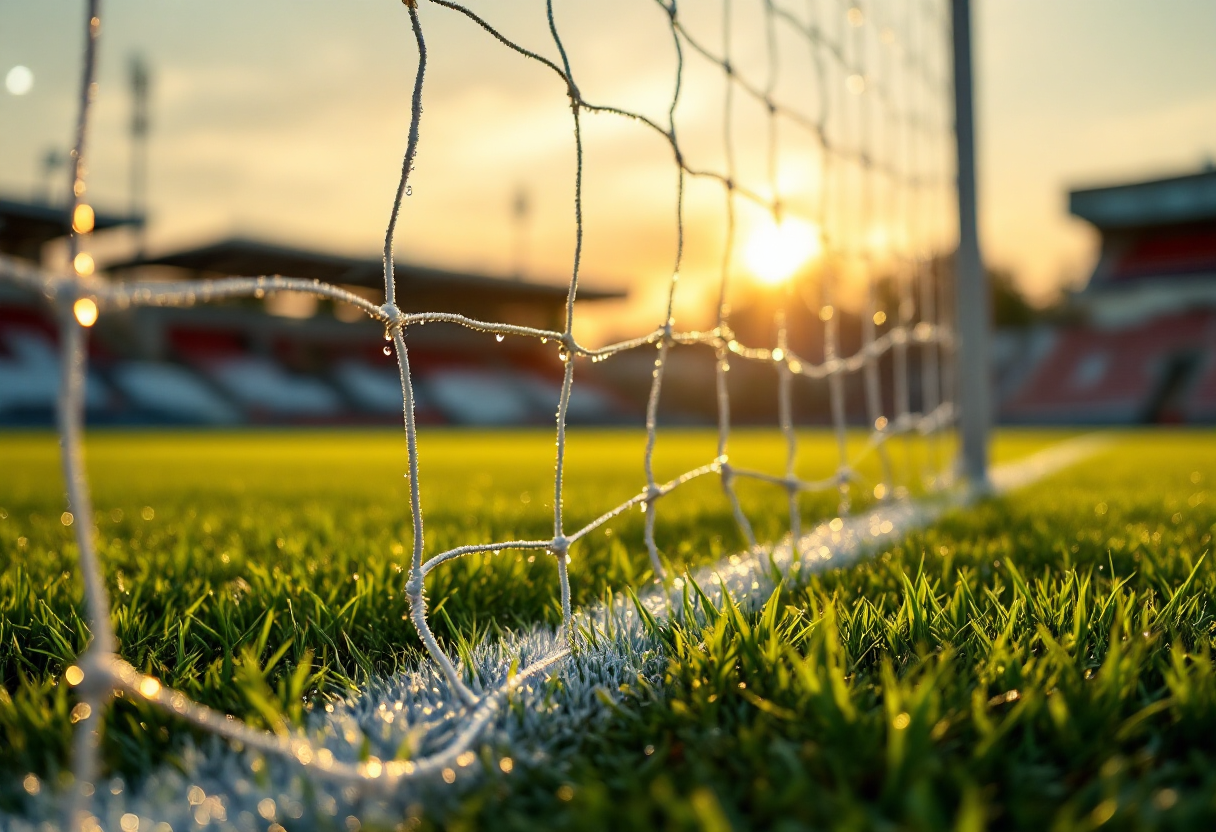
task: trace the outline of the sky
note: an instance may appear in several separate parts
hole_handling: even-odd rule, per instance
[[[90,199],[102,210],[127,207],[129,162],[127,68],[132,53],[142,53],[153,74],[149,196],[152,251],[239,234],[369,256],[379,250],[404,149],[417,53],[404,7],[394,0],[210,0],[105,0],[96,118],[89,154]],[[1067,188],[1193,171],[1216,155],[1216,3],[1187,0],[974,0],[980,223],[987,262],[1012,271],[1026,291],[1041,300],[1087,276],[1096,253],[1096,235],[1066,213]],[[553,73],[504,49],[467,19],[423,0],[421,10],[429,57],[419,153],[397,245],[400,259],[506,275],[522,268],[529,278],[566,283],[574,250],[572,118],[563,87]],[[602,313],[599,328],[622,328],[661,309],[675,261],[675,179],[671,149],[661,137],[626,118],[585,116],[584,278],[593,285],[628,287],[632,300]],[[21,65],[33,71],[33,85],[20,96],[0,87],[0,195],[26,197],[44,192],[43,157],[49,148],[68,148],[80,69],[84,0],[0,0],[0,76]],[[582,95],[666,120],[676,63],[665,15],[654,0],[556,0],[556,15]],[[715,285],[725,224],[722,188],[714,182],[690,178],[685,199],[686,237],[677,312],[704,317]],[[818,147],[806,130],[781,122],[778,188],[795,212],[814,215],[823,197],[861,226],[861,206],[846,195],[864,190],[857,170],[823,184]],[[677,118],[683,148],[692,165],[722,171],[722,76],[718,68],[690,53]],[[737,94],[734,125],[739,183],[768,195],[764,108]],[[539,0],[471,0],[469,5],[519,42],[557,60]],[[873,17],[859,28],[878,37],[888,19],[904,46],[944,72],[945,53],[928,29],[905,26],[911,6],[899,0],[873,0]],[[788,7],[817,6],[854,60],[869,55],[866,77],[907,92],[911,83],[849,32],[842,0],[788,0]],[[783,29],[777,99],[812,117],[818,104],[806,51]],[[738,72],[760,85],[766,80],[758,0],[733,0],[732,35]],[[864,106],[871,106],[871,141],[882,144],[883,111],[871,93],[833,100],[842,121],[828,132],[841,147],[856,143]],[[719,1],[684,0],[680,10],[695,37],[716,48],[723,38]],[[947,174],[948,136],[938,131],[919,146],[924,170]],[[744,203],[738,210],[743,242],[764,224],[763,212]],[[521,187],[528,193],[529,216],[522,239],[510,207]],[[923,213],[934,217],[948,229],[950,213],[938,194]],[[876,212],[916,209],[915,203],[887,203],[879,182]],[[66,191],[66,173],[51,182],[56,194]],[[931,118],[944,114],[922,95]]]

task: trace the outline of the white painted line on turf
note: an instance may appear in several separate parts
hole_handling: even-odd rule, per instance
[[[719,564],[699,568],[690,576],[715,604],[721,604],[723,590],[746,609],[763,603],[777,586],[777,579],[795,578],[801,573],[849,565],[876,549],[903,539],[908,533],[931,524],[947,512],[970,504],[986,494],[970,489],[958,489],[922,499],[885,503],[863,513],[824,522],[800,539],[796,556],[788,538],[770,547],[758,547],[753,552],[734,555]],[[1109,437],[1099,434],[1089,434],[1063,441],[1019,460],[998,466],[990,472],[990,485],[987,494],[998,495],[1029,485],[1081,461],[1108,444]],[[654,618],[664,620],[669,610],[680,606],[685,578],[676,579],[674,590],[655,587],[641,594],[640,598]],[[601,608],[588,610],[583,617],[601,626],[608,612]],[[620,599],[611,614],[629,616],[626,600]]]

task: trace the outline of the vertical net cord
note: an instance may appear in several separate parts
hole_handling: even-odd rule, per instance
[[[92,638],[78,662],[84,677],[79,681],[80,701],[73,710],[73,714],[81,717],[73,737],[73,791],[67,814],[67,829],[82,829],[91,817],[88,808],[99,770],[99,751],[104,714],[112,695],[108,660],[116,648],[110,617],[109,599],[96,549],[93,509],[85,478],[81,430],[84,413],[84,398],[87,375],[87,336],[83,327],[65,311],[61,311],[61,336],[64,341],[59,425],[64,473],[85,589],[85,615]]]
[[[413,534],[410,576],[406,587],[411,619],[425,648],[465,706],[470,707],[476,703],[476,697],[465,684],[455,666],[440,646],[427,620],[424,586],[423,559],[425,540],[423,515],[421,507],[416,421],[414,409],[415,400],[404,333],[404,320],[396,301],[396,286],[394,272],[394,249],[396,229],[403,199],[409,191],[409,176],[413,169],[417,150],[427,54],[416,2],[406,2],[418,54],[418,63],[412,92],[410,125],[401,173],[395,193],[385,237],[384,256],[385,303],[382,309],[386,317],[387,331],[393,342],[403,394],[403,412],[407,446],[411,521]]]
[[[897,315],[898,323],[904,334],[895,344],[893,358],[895,389],[895,413],[897,423],[902,427],[911,421],[911,410],[908,347],[916,312],[913,296],[913,283],[916,278],[916,242],[913,227],[915,213],[913,201],[914,187],[900,189],[899,198],[892,208],[892,214],[898,218],[898,225],[902,229],[899,258],[900,267],[895,277],[899,294]],[[917,110],[914,104],[907,104],[903,117],[896,120],[898,133],[892,140],[892,156],[903,155],[902,169],[904,181],[913,181],[917,173],[915,158]],[[912,445],[909,433],[905,431],[903,440],[905,480],[915,474]],[[887,76],[899,75],[901,91],[906,93],[898,97],[906,102],[912,99],[905,91],[916,86],[911,78],[910,66],[909,71],[897,73],[887,72]],[[905,29],[910,32],[914,16],[905,8]],[[898,63],[892,54],[887,64],[888,69]]]
[[[830,88],[828,70],[822,49],[817,41],[823,37],[816,10],[815,0],[807,0],[808,16],[807,42],[818,85],[817,95],[818,111],[813,127],[819,150],[819,190],[818,221],[820,249],[824,252],[825,262],[821,270],[820,293],[818,300],[819,318],[824,324],[823,340],[825,364],[837,358],[833,338],[829,334],[831,323],[831,283],[834,267],[827,258],[832,246],[832,239],[827,220],[829,209],[829,177],[831,170],[829,165],[828,128],[830,113]],[[838,510],[841,515],[847,513],[849,504],[849,471],[847,461],[847,442],[842,405],[835,374],[830,374],[827,379],[831,420],[837,445],[838,460],[834,477],[838,498]]]
[[[584,159],[580,115],[580,96],[573,77],[568,56],[557,29],[552,0],[546,0],[546,12],[550,33],[561,58],[567,81],[572,111],[576,154],[574,205],[576,234],[571,277],[566,304],[566,314],[560,353],[564,366],[563,380],[558,410],[556,416],[556,462],[554,488],[554,537],[552,551],[557,560],[563,628],[568,641],[573,644],[574,632],[572,617],[569,577],[569,543],[563,532],[563,483],[566,442],[566,422],[573,380],[575,342],[573,336],[574,306],[577,293],[583,241],[584,221],[582,207],[582,194]]]
[[[74,306],[79,295],[81,277],[77,277],[57,293],[53,300],[59,321],[62,361],[60,399],[58,414],[62,462],[70,512],[74,514],[75,533],[85,594],[85,615],[92,638],[80,658],[82,677],[79,683],[81,699],[73,712],[81,716],[73,737],[73,789],[66,808],[66,829],[83,829],[92,818],[89,807],[99,768],[99,755],[104,712],[112,694],[105,661],[115,648],[108,595],[96,549],[93,511],[86,477],[82,439],[87,375],[87,332],[74,316]],[[86,187],[87,168],[86,151],[92,106],[95,97],[98,38],[100,33],[100,0],[89,0],[86,10],[85,48],[74,145],[71,155],[69,212],[68,258],[75,268],[81,236],[92,229],[77,224],[77,216]]]
[[[927,412],[933,412],[942,403],[940,381],[941,355],[939,345],[935,340],[924,343],[922,350],[923,394],[925,403],[922,409]],[[930,258],[923,257],[920,269],[921,319],[936,324],[940,321],[937,299],[938,270]],[[921,232],[924,236],[922,252],[932,251],[932,231],[924,217],[930,195],[927,184],[915,191],[919,204],[918,216]],[[941,462],[941,452],[937,431],[928,436],[928,469],[923,477],[930,482],[937,480]],[[930,126],[929,114],[925,112],[922,130],[928,130]],[[941,160],[929,165],[927,170],[936,172]],[[927,80],[920,85],[923,93],[927,84]],[[917,33],[924,37],[924,31]]]
[[[949,422],[957,428],[956,397],[956,388],[958,377],[958,360],[956,342],[953,337],[945,338],[938,346],[941,387],[941,403],[949,417]],[[947,277],[952,271],[943,270],[935,275],[937,279],[933,289],[936,294],[938,313],[934,323],[939,330],[945,330],[948,322],[951,327],[956,319],[953,287],[955,282]],[[940,187],[936,189],[940,210],[955,210],[953,228],[958,229],[957,208],[947,191]],[[950,181],[957,183],[957,172],[954,155],[939,154],[940,180],[945,180],[945,170],[949,165],[953,173]],[[953,133],[953,112],[938,102],[944,112],[939,115],[937,127],[943,133]],[[953,466],[944,467],[939,457],[934,460],[935,472],[944,472],[948,478],[953,479]],[[949,98],[953,99],[953,76],[947,74],[948,79],[944,82]],[[962,458],[959,454],[955,461],[961,464]]]
[[[903,275],[906,266],[905,237],[906,228],[899,210],[900,201],[893,191],[906,192],[906,187],[896,188],[910,178],[900,158],[900,134],[906,127],[908,114],[899,110],[898,102],[902,100],[899,73],[893,72],[893,54],[896,48],[895,28],[879,15],[876,7],[872,31],[877,41],[876,73],[884,81],[884,94],[879,96],[881,107],[880,129],[887,142],[884,149],[877,138],[875,144],[876,154],[881,148],[884,161],[877,172],[883,187],[877,211],[881,228],[885,226],[892,271],[887,275],[876,275],[875,281],[882,280],[878,285],[892,289],[883,300],[886,304],[895,303],[895,309],[876,309],[875,323],[895,323],[897,336],[892,348],[892,421],[885,421],[883,446],[880,450],[887,478],[882,487],[883,496],[890,497],[895,495],[895,484],[893,452],[885,447],[893,436],[902,435],[905,459],[910,451],[908,436],[909,424],[908,407],[899,402],[901,387],[905,396],[908,390],[906,345],[910,329],[903,319],[904,310]],[[899,358],[902,349],[905,361],[901,364]]]
[[[944,380],[942,388],[942,404],[948,415],[950,424],[957,426],[957,348],[955,339],[952,334],[941,341],[940,350],[942,355]],[[953,175],[949,177],[949,189],[941,187],[937,189],[939,203],[944,206],[944,210],[953,214],[952,228],[958,229],[957,204],[952,197],[956,192],[958,175],[955,154],[941,154],[938,161],[944,172],[938,176],[938,181],[944,185],[947,181],[944,171],[947,165],[952,168]],[[947,97],[939,99],[938,103],[941,110],[936,127],[941,134],[951,137],[954,133],[954,111],[945,102],[953,99],[953,75],[947,71],[940,82],[942,94]],[[938,281],[938,289],[941,299],[939,317],[934,323],[939,329],[946,330],[948,324],[952,329],[956,311],[952,280],[943,279]],[[950,49],[946,42],[953,42],[947,34],[951,25],[949,8],[943,8],[937,31],[942,41],[942,49]],[[952,475],[952,467],[939,467],[939,471]]]
[[[800,557],[799,542],[801,538],[800,491],[797,475],[798,442],[792,414],[792,386],[793,376],[788,363],[789,348],[786,310],[782,309],[778,314],[777,352],[781,357],[775,359],[778,373],[778,409],[779,423],[786,442],[785,484],[789,505],[789,519],[792,557],[796,560]]]
[[[848,514],[851,506],[850,487],[852,476],[849,462],[843,382],[842,373],[831,373],[828,377],[829,404],[833,429],[837,444],[838,460],[836,475],[839,496],[838,511],[842,516]],[[831,252],[834,238],[829,232],[827,221],[835,183],[839,192],[839,165],[833,164],[828,137],[828,125],[831,114],[830,95],[826,89],[823,96],[820,125],[822,197],[821,212],[825,252]],[[829,259],[824,268],[820,317],[824,324],[824,351],[825,363],[837,362],[840,357],[838,324],[839,318],[835,305],[836,284],[839,279],[839,265]],[[822,74],[827,74],[816,49],[816,57]]]
[[[789,346],[787,309],[793,295],[792,286],[788,284],[783,288],[781,302],[776,317],[776,348],[772,353],[778,377],[778,422],[786,444],[786,457],[784,469],[784,484],[787,494],[789,517],[791,555],[795,561],[800,557],[799,544],[801,537],[800,494],[797,475],[798,441],[793,419],[792,402],[792,386],[793,376],[789,364],[791,351]],[[765,0],[764,5],[766,50],[768,59],[764,96],[767,106],[767,172],[772,200],[772,216],[774,224],[779,227],[783,220],[783,207],[778,174],[779,134],[778,117],[774,97],[779,79],[779,58],[775,11],[772,0]]]
[[[861,187],[858,235],[860,239],[859,248],[865,282],[865,300],[862,321],[862,345],[866,358],[863,377],[867,413],[870,429],[876,432],[875,440],[882,468],[881,494],[891,493],[892,473],[885,441],[887,421],[883,415],[878,360],[873,348],[876,337],[876,270],[872,224],[874,220],[875,154],[871,124],[872,79],[869,70],[869,39],[865,28],[872,26],[872,17],[857,6],[863,17],[852,26],[852,39],[861,80],[858,93],[860,165]]]
[[[657,415],[664,372],[668,353],[672,344],[672,331],[674,320],[674,302],[684,251],[684,230],[685,171],[678,145],[675,116],[682,87],[684,61],[683,50],[675,24],[677,13],[677,0],[670,0],[670,6],[664,6],[669,16],[669,25],[676,57],[675,83],[668,113],[668,135],[675,157],[677,168],[676,231],[677,238],[672,277],[668,287],[665,316],[660,328],[662,333],[647,401],[645,426],[647,435],[643,463],[646,480],[646,498],[643,504],[645,516],[644,540],[656,580],[666,580],[666,571],[661,561],[654,534],[657,500],[662,494],[654,476],[653,457],[657,441]]]
[[[911,159],[916,185],[909,193],[911,216],[910,226],[916,250],[909,292],[917,295],[918,313],[921,321],[935,322],[934,306],[932,302],[930,264],[927,254],[931,245],[930,234],[925,217],[928,186],[927,163],[922,150],[922,141],[929,126],[925,103],[926,81],[915,75],[910,82],[910,99],[917,116],[911,135]],[[925,341],[917,351],[923,412],[934,412],[938,406],[936,341]],[[927,438],[927,451],[917,476],[924,482],[932,481],[936,476],[938,460],[936,431]],[[921,27],[916,25],[917,17],[912,15],[909,24],[909,35],[915,48],[921,44],[925,35]]]
[[[756,548],[757,542],[753,528],[743,511],[734,484],[734,472],[728,456],[728,443],[731,426],[730,403],[727,375],[730,369],[727,342],[735,343],[728,321],[730,311],[728,289],[733,260],[736,234],[736,163],[733,139],[733,105],[735,80],[731,60],[731,0],[723,0],[723,55],[725,79],[723,115],[723,143],[725,163],[725,202],[727,222],[726,238],[722,255],[716,329],[718,333],[715,379],[718,415],[718,434],[717,457],[720,464],[721,484],[730,503],[733,515],[749,548]]]

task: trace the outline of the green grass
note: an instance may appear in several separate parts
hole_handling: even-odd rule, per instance
[[[1216,667],[1210,650],[1216,619],[1216,574],[1209,557],[1216,521],[1212,479],[1216,472],[1216,439],[1207,434],[1129,436],[1102,455],[1026,491],[954,515],[857,567],[826,572],[774,596],[759,615],[743,615],[729,605],[711,613],[707,626],[660,626],[670,659],[663,683],[631,685],[608,725],[590,733],[554,767],[488,782],[448,826],[526,830],[538,815],[548,828],[772,829],[1207,829],[1216,824]]]
[[[953,828],[1093,828],[1101,820],[1126,828],[1190,823],[1211,813],[1210,725],[1216,721],[1216,681],[1207,658],[1216,575],[1205,561],[1216,517],[1205,491],[1216,468],[1216,440],[1197,434],[1127,435],[1099,457],[1029,490],[953,516],[860,567],[825,574],[783,592],[761,617],[723,612],[704,632],[665,627],[671,661],[664,684],[634,686],[610,721],[546,770],[491,776],[447,825],[529,829],[539,815],[555,828]],[[402,598],[409,538],[404,449],[399,433],[97,436],[88,445],[102,549],[123,656],[205,702],[257,720],[256,700],[269,684],[285,712],[300,717],[300,697],[342,690],[409,660],[417,645]],[[0,440],[0,673],[0,732],[8,741],[0,777],[51,772],[63,761],[70,731],[68,695],[54,680],[84,642],[71,531],[60,523],[62,488],[52,436],[20,433]],[[548,433],[429,433],[420,451],[428,552],[465,542],[551,534],[552,438]],[[507,553],[438,570],[428,588],[441,632],[554,619],[555,570],[550,558]],[[577,433],[572,437],[567,501],[568,529],[637,492],[643,482],[638,434]],[[660,503],[659,541],[666,559],[676,566],[714,561],[741,545],[716,482],[706,480]],[[650,579],[637,511],[572,550],[575,603],[591,601],[606,587],[640,586]],[[181,728],[126,704],[114,711],[106,747],[111,764],[132,772],[152,763]],[[660,479],[706,461],[714,453],[711,434],[663,433],[657,458]],[[772,539],[785,529],[784,500],[772,487],[747,485],[740,493],[760,536]],[[739,433],[732,448],[737,464],[780,470],[785,447],[773,433]],[[835,464],[830,436],[805,435],[802,474],[823,477]],[[993,450],[998,459],[1017,457],[1059,438],[1048,434],[1002,434]],[[833,494],[804,498],[807,521],[833,513]],[[309,673],[292,673],[311,654]],[[914,468],[928,451],[914,447]]]
[[[101,558],[106,568],[116,633],[127,660],[209,705],[258,721],[264,675],[285,710],[299,712],[297,691],[286,688],[302,661],[312,662],[303,693],[339,693],[401,666],[419,648],[404,596],[410,540],[405,444],[400,431],[92,435],[86,448]],[[0,759],[0,770],[49,772],[64,759],[70,735],[69,696],[56,681],[87,641],[73,532],[60,521],[65,506],[57,443],[50,433],[18,433],[0,439],[0,671],[4,682],[0,721],[12,752]],[[421,480],[428,554],[470,542],[552,536],[553,450],[552,431],[477,433],[428,430],[420,441]],[[510,551],[465,559],[437,570],[427,581],[433,620],[439,635],[559,619],[553,558]],[[572,432],[567,466],[566,527],[569,531],[642,490],[644,437],[638,432]],[[716,561],[743,544],[716,479],[706,477],[662,499],[656,538],[673,567]],[[576,606],[594,600],[608,587],[640,586],[653,579],[641,539],[643,514],[634,510],[573,547],[572,588]],[[154,714],[118,709],[110,763],[137,770],[157,756],[173,726]],[[717,448],[712,432],[663,432],[656,454],[656,475],[662,480],[712,460]],[[741,482],[740,497],[762,540],[780,536],[789,524],[783,495],[772,486]],[[731,448],[737,464],[779,472],[784,464],[784,441],[773,431],[739,431]],[[834,439],[823,432],[804,435],[801,473],[818,479],[833,472],[836,457]],[[929,462],[930,447],[920,442],[891,445],[896,462],[919,469]],[[821,519],[836,510],[835,493],[803,498],[805,520]],[[872,481],[880,470],[873,454],[860,468]],[[1011,453],[1045,440],[1030,437],[1011,442]],[[139,720],[156,727],[152,732],[129,729]],[[855,452],[864,437],[850,438]]]

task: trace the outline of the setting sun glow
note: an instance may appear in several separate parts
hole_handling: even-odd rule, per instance
[[[744,260],[749,270],[762,282],[769,285],[777,285],[787,280],[821,253],[821,242],[818,228],[812,224],[795,218],[787,217],[780,224],[769,220],[755,228],[751,233],[744,250]]]

